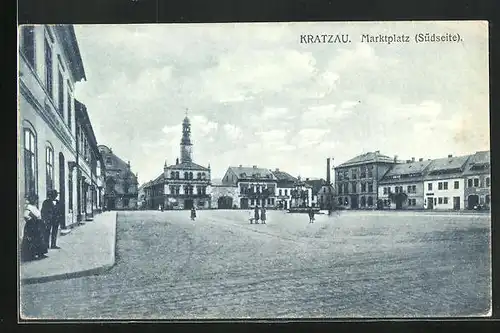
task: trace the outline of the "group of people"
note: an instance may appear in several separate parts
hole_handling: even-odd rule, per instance
[[[28,195],[23,215],[25,223],[23,237],[21,247],[21,260],[26,261],[47,258],[48,248],[55,249],[61,249],[57,245],[57,237],[59,226],[64,220],[64,208],[58,199],[58,192],[55,190],[50,190],[47,195],[47,199],[43,202],[41,210],[38,209],[38,196],[35,194]]]
[[[267,215],[265,206],[262,206],[259,210],[259,208],[257,205],[254,209],[253,215],[253,217],[251,212],[250,215],[251,215],[249,220],[250,222],[250,224],[259,224],[259,220],[262,221],[262,224],[266,224]]]

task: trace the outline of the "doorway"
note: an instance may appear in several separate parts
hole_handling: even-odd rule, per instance
[[[428,197],[427,200],[427,209],[428,209],[432,210],[434,207],[434,201],[433,197]]]
[[[474,209],[474,206],[477,206],[479,203],[479,196],[477,195],[469,195],[468,198],[468,209],[470,210]]]
[[[223,196],[218,199],[218,209],[231,209],[233,204],[233,200],[231,197],[227,196]]]
[[[460,210],[460,197],[453,197],[453,209],[456,210]]]
[[[358,209],[358,197],[354,195],[352,196],[351,197],[351,209]]]
[[[240,208],[244,209],[248,209],[249,207],[249,202],[248,198],[241,198],[240,201]]]
[[[185,199],[184,202],[184,209],[189,209],[193,208],[193,199]]]
[[[65,190],[65,186],[66,182],[65,177],[65,158],[63,154],[59,152],[59,201],[62,206],[62,210],[64,213],[64,217],[62,221],[61,227],[64,229],[66,228],[66,221]]]

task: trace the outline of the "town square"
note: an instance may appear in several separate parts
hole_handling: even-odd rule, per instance
[[[481,22],[399,22],[346,24],[330,23],[111,25],[26,25],[19,28],[18,192],[19,310],[22,320],[118,319],[123,320],[162,319],[385,318],[485,317],[491,313],[491,166],[489,131],[487,28]],[[435,34],[460,35],[460,42],[438,45],[411,43],[365,43],[356,37],[381,33],[415,35],[423,29]],[[301,35],[320,35],[331,26],[351,37],[344,44],[301,43]]]

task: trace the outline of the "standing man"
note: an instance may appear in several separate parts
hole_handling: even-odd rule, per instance
[[[58,199],[57,201],[58,194],[57,190],[50,190],[48,193],[48,198],[43,202],[41,212],[42,218],[45,224],[46,229],[45,238],[46,243],[48,248],[50,246],[51,249],[61,249],[56,245],[58,229],[61,222],[64,217],[64,212],[62,211],[62,207]],[[50,238],[50,244],[49,243]]]
[[[259,209],[258,205],[256,205],[254,211],[254,220],[255,224],[259,224]]]

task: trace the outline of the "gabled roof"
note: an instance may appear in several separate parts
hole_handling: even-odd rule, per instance
[[[388,156],[380,154],[377,150],[376,152],[370,152],[363,154],[357,156],[341,164],[334,168],[336,168],[364,164],[378,162],[394,163],[394,159]]]
[[[194,170],[199,170],[207,171],[211,170],[206,167],[204,167],[193,162],[181,162],[178,164],[174,164],[167,167],[169,169],[175,169]]]
[[[107,149],[102,149],[102,151],[103,159],[105,163],[107,158],[110,158],[112,162],[112,166],[111,167],[105,164],[105,170],[108,171],[114,170],[118,170],[122,173],[120,177],[123,178],[129,177],[130,178],[137,180],[136,176],[131,170],[128,163],[124,161],[119,157],[113,153],[105,146],[101,145],[98,147],[102,148],[103,147]]]
[[[151,182],[153,184],[151,185],[156,185],[162,183],[164,183],[165,178],[164,177],[164,173],[162,173]]]
[[[241,166],[237,167],[231,167],[231,166],[227,169],[232,171],[236,176],[238,180],[247,179],[276,180],[276,178],[270,170],[264,168],[252,167],[245,167]]]
[[[278,182],[282,181],[287,182],[296,182],[299,180],[288,173],[283,171],[275,170],[277,171],[272,171],[272,172],[278,181]]]

